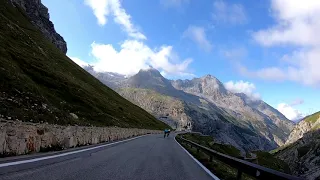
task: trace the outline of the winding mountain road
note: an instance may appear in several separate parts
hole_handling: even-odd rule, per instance
[[[172,179],[179,180],[201,180],[218,179],[205,169],[200,166],[174,139],[174,134],[171,134],[169,138],[163,138],[163,135],[149,135],[117,143],[112,143],[108,145],[98,145],[93,147],[78,149],[53,155],[44,156],[33,158],[29,158],[22,160],[17,159],[10,161],[0,163],[0,180],[36,180],[38,179],[53,180],[59,179],[60,180],[74,179],[81,180],[101,179],[112,180],[146,180],[150,179],[157,180],[168,180]]]

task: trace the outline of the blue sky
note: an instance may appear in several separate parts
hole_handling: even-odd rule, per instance
[[[320,3],[312,0],[299,1],[287,0],[249,0],[245,1],[235,0],[204,0],[200,1],[182,0],[76,0],[42,0],[49,9],[50,17],[54,24],[56,29],[65,39],[68,45],[68,56],[82,66],[88,63],[94,65],[96,71],[111,71],[123,74],[132,75],[142,68],[146,68],[151,65],[159,70],[165,76],[170,79],[199,77],[208,74],[212,74],[225,83],[228,89],[235,92],[243,92],[253,97],[262,99],[279,110],[289,118],[294,119],[320,110],[320,68],[320,38],[317,33],[320,29]]]

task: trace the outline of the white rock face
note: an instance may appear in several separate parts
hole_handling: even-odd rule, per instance
[[[315,122],[311,122],[303,120],[298,123],[294,128],[290,134],[288,139],[285,144],[289,144],[293,143],[304,136],[304,134],[310,131],[318,126],[319,126],[320,122],[320,112],[318,118]]]
[[[134,129],[111,127],[92,127],[70,126],[62,126],[46,124],[38,124],[22,122],[10,121],[6,121],[1,118],[0,127],[0,154],[5,155],[18,155],[25,154],[33,152],[38,152],[45,149],[49,149],[53,147],[58,147],[62,149],[91,144],[95,144],[104,142],[108,142],[145,134],[150,133],[162,133],[161,131],[141,129]]]

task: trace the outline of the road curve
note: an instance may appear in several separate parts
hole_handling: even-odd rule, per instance
[[[142,180],[146,179],[161,180],[168,180],[172,179],[177,180],[205,180],[214,179],[204,169],[200,167],[198,163],[191,158],[174,139],[173,134],[168,138],[163,138],[163,135],[150,135],[139,138],[114,145],[101,148],[97,151],[92,151],[89,153],[81,152],[76,155],[72,154],[71,157],[66,156],[64,160],[50,164],[48,162],[34,168],[31,163],[42,163],[41,161],[22,164],[14,172],[10,172],[0,175],[0,180],[35,180],[39,179],[52,180],[67,180],[71,179],[84,180],[94,180],[98,179],[113,180]],[[16,165],[13,165],[9,168],[14,169]],[[22,165],[25,170],[19,170]],[[26,169],[27,165],[31,168]],[[0,169],[9,167],[0,167]]]

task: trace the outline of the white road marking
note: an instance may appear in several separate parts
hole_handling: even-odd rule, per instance
[[[16,165],[28,163],[40,161],[50,159],[56,158],[78,153],[87,151],[91,150],[108,146],[132,140],[145,136],[147,135],[144,135],[140,136],[128,139],[121,141],[116,142],[107,144],[94,147],[80,150],[74,151],[69,152],[55,155],[42,157],[33,159],[24,160],[11,162],[5,163],[0,164],[0,168],[2,167],[6,167]]]
[[[211,176],[214,180],[221,180],[216,176],[200,162],[195,158],[181,145],[176,140],[174,136],[174,139],[179,146],[195,161],[204,171],[206,171],[207,174]]]

